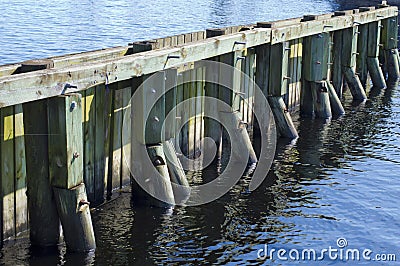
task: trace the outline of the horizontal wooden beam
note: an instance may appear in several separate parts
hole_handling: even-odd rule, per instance
[[[364,24],[395,16],[399,13],[397,7],[389,7],[348,15],[330,17],[332,14],[317,16],[318,20],[299,22],[293,24],[288,20],[272,24],[277,28],[256,28],[236,33],[168,47],[162,49],[124,56],[120,56],[127,48],[113,48],[102,51],[101,50],[53,59],[55,64],[62,68],[38,71],[16,75],[0,77],[0,107],[8,106],[55,96],[67,93],[81,91],[100,84],[117,82],[148,74],[189,63],[256,46],[269,43],[278,43],[316,34],[353,27],[357,23]]]
[[[279,43],[325,32],[330,32],[352,27],[359,24],[365,24],[386,18],[393,17],[398,15],[398,7],[388,7],[384,8],[360,13],[350,14],[339,16],[335,16],[328,18],[325,16],[317,16],[317,20],[306,21],[286,26],[273,28],[271,34],[271,44]]]
[[[81,91],[93,86],[106,82],[110,83],[129,79],[151,73],[216,56],[249,47],[260,45],[270,41],[270,29],[254,29],[238,33],[211,38],[175,47],[146,52],[125,56],[121,58],[107,60],[70,66],[65,68],[39,71],[0,78],[0,107],[3,107],[20,103],[27,102],[73,92]]]

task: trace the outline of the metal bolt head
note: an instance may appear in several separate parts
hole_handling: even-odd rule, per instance
[[[70,107],[70,111],[72,111],[76,108],[77,104],[76,101],[72,101]]]
[[[73,157],[75,159],[79,157],[81,155],[77,152],[74,152]]]
[[[158,122],[160,121],[158,117],[156,116],[155,115],[154,119],[157,123]]]

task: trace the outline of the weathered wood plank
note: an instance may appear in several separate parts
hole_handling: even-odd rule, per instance
[[[56,246],[59,241],[59,219],[50,184],[49,172],[48,139],[47,98],[39,101],[23,104],[24,115],[23,117],[24,121],[26,163],[27,183],[27,193],[29,212],[30,242],[35,246]]]
[[[61,222],[63,229],[63,233],[67,248],[68,251],[75,252],[85,252],[93,250],[96,248],[95,238],[91,218],[88,201],[87,200],[86,192],[84,183],[83,183],[71,189],[66,189],[54,187],[53,190],[55,195],[55,199]]]
[[[199,97],[199,98],[195,100],[195,140],[194,156],[196,157],[198,156],[201,149],[201,141],[203,137],[203,132],[204,128],[203,123],[203,101],[200,97],[204,96],[204,87],[205,69],[201,67],[197,67],[199,68],[195,68],[196,74],[196,84],[195,82],[196,90],[196,95],[194,96]]]
[[[164,49],[126,56],[119,59],[107,60],[100,62],[90,63],[59,69],[43,70],[25,74],[0,78],[0,107],[46,98],[66,93],[80,91],[107,81],[114,82],[129,79],[135,76],[140,76],[144,74],[148,74],[168,68],[174,67],[237,50],[244,47],[233,46],[234,41],[246,41],[246,46],[250,47],[270,41],[269,33],[271,29],[258,29],[227,36],[221,36],[187,44],[172,48]],[[169,59],[168,55],[180,55],[180,58]],[[20,93],[20,89],[24,89],[24,94]]]
[[[14,121],[14,107],[0,108],[1,134],[0,144],[1,150],[1,187],[2,209],[2,238],[3,240],[10,237],[15,236],[15,200],[14,196],[15,189],[14,185],[15,169],[14,138],[15,140]]]
[[[130,173],[131,151],[131,126],[124,126],[121,124],[122,128],[121,129],[121,134],[123,135],[121,143],[122,144],[121,167],[120,187],[121,187],[129,183],[130,179]],[[122,115],[123,123],[131,123],[130,115],[131,111],[131,103],[132,87],[127,87],[123,89],[122,95],[123,99],[122,106],[122,111],[121,109]]]
[[[317,20],[307,21],[300,23],[290,25],[283,27],[279,27],[272,30],[271,37],[271,44],[279,43],[299,38],[326,32],[336,31],[342,29],[349,28],[353,26],[355,21],[359,24],[365,24],[370,22],[395,16],[397,16],[397,7],[388,7],[381,9],[359,13],[353,14],[346,14],[342,16],[334,16],[334,17]]]
[[[76,186],[83,182],[83,160],[82,156],[83,152],[82,121],[82,103],[80,94],[72,94],[67,96],[60,96],[48,100],[49,136],[49,158],[51,158],[49,166],[51,183],[54,187],[64,188],[68,189]]]
[[[246,41],[246,48],[268,43],[275,43],[295,39],[309,35],[352,27],[355,22],[363,24],[395,16],[397,15],[397,7],[389,7],[371,11],[320,20],[303,22],[299,25],[291,25],[272,29],[273,38],[271,40],[271,29],[259,28],[224,36],[221,36],[183,45],[135,55],[130,55],[119,58],[86,63],[78,66],[71,66],[63,68],[18,75],[14,77],[7,76],[0,79],[0,106],[7,106],[58,95],[64,92],[74,92],[83,90],[99,83],[105,83],[107,78],[111,82],[129,79],[133,77],[151,73],[165,69],[231,52],[237,50],[232,44],[236,41]],[[168,55],[180,55],[180,58],[168,59]],[[23,87],[24,94],[19,93]]]
[[[16,229],[15,227],[16,233],[24,231],[28,229],[28,214],[27,197],[26,193],[27,189],[26,162],[24,131],[23,114],[22,105],[15,105],[14,108],[14,143],[15,149],[14,153],[15,159],[15,206],[16,216],[15,215]]]
[[[122,132],[123,112],[124,90],[120,89],[114,92],[114,98],[112,120],[113,124],[112,141],[111,139],[112,144],[111,148],[112,154],[112,171],[111,187],[113,188],[120,187],[121,182],[122,166]],[[130,98],[128,95],[128,99]]]
[[[84,180],[86,187],[87,192],[87,196],[90,202],[95,202],[95,152],[96,118],[95,91],[95,87],[93,87],[83,92],[82,102],[84,106],[83,126],[84,142]]]

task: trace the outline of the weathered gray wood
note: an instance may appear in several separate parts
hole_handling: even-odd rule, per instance
[[[353,26],[353,21],[364,24],[381,19],[396,16],[396,7],[389,7],[355,14],[351,11],[346,12],[340,11],[335,13],[336,16],[324,18],[324,17],[318,20],[308,21],[304,21],[300,23],[292,24],[287,26],[279,27],[272,31],[271,44],[279,43],[312,35],[318,34],[324,32],[330,32],[352,27]]]
[[[80,94],[72,94],[67,96],[60,96],[48,100],[48,107],[49,135],[48,139],[49,143],[49,158],[51,158],[49,166],[50,179],[53,186],[63,188],[71,188],[83,183],[83,155],[82,118],[82,103]]]
[[[380,89],[386,88],[386,84],[383,72],[379,64],[378,55],[379,57],[379,49],[381,30],[381,21],[373,22],[368,25],[368,39],[367,43],[368,51],[367,67],[374,87]]]
[[[256,66],[255,81],[257,85],[265,97],[268,97],[269,93],[270,67],[271,44],[266,44],[255,47],[256,57]],[[255,96],[254,101],[254,113],[258,114],[265,112],[265,107],[263,102]],[[254,124],[254,134],[262,134],[265,132],[260,132],[261,129],[257,119]]]
[[[176,154],[176,150],[175,149],[172,140],[167,141],[163,142],[163,150],[165,155],[170,178],[175,202],[175,204],[180,205],[184,204],[190,195],[190,187],[183,168]],[[174,185],[180,185],[186,188],[178,188]]]
[[[19,201],[24,201],[25,196],[27,199],[29,216],[30,240],[32,245],[41,247],[52,246],[57,246],[59,239],[59,219],[50,184],[49,168],[48,137],[47,100],[43,100],[20,105],[15,107],[18,114],[24,116],[19,118],[15,117],[16,133],[16,141],[18,140],[21,150],[16,153],[16,161],[21,160],[25,160],[26,166],[26,173],[20,172],[24,171],[22,165],[16,169],[17,178],[16,181],[16,189],[20,191],[20,194],[16,195],[17,206]],[[53,60],[35,60],[23,62],[18,71],[21,73],[54,67]],[[16,223],[18,226],[18,220],[22,219],[21,223],[28,221],[27,213],[23,210],[17,207],[17,212]],[[27,228],[16,227],[17,233]],[[26,174],[26,184],[21,177]],[[24,130],[23,139],[20,130]],[[18,129],[23,124],[23,127]]]
[[[49,135],[48,139],[49,147],[49,158],[51,158],[49,166],[49,170],[51,182],[56,201],[58,213],[63,227],[64,237],[67,245],[67,249],[73,251],[87,251],[95,248],[94,232],[93,231],[89,209],[87,203],[87,199],[85,187],[83,183],[83,161],[82,157],[83,149],[82,124],[82,103],[80,94],[72,94],[67,96],[61,96],[54,98],[48,100],[48,128]]]
[[[1,210],[2,226],[1,230],[2,234],[2,240],[15,236],[15,194],[14,180],[15,176],[15,167],[14,162],[15,158],[14,149],[14,107],[0,108],[0,130],[1,136],[0,140],[1,168],[1,198],[2,206]]]
[[[329,48],[330,37],[329,33],[321,33],[321,34],[310,36],[303,39],[303,78],[309,81],[319,81],[327,79],[328,70]]]
[[[110,120],[110,140],[109,159],[108,163],[107,184],[107,199],[110,199],[112,195],[112,189],[120,186],[120,182],[122,159],[122,139],[121,131],[122,125],[122,104],[123,98],[122,93],[122,89],[118,89],[119,83],[113,85],[117,88],[111,88],[111,111],[112,109]]]
[[[122,151],[121,160],[122,160],[121,165],[120,188],[125,185],[129,184],[131,173],[130,164],[132,159],[131,155],[131,151],[132,143],[131,145],[132,137],[132,131],[129,123],[133,123],[132,122],[130,114],[132,109],[131,102],[132,89],[130,86],[124,88],[122,98],[123,96],[123,108],[121,111],[122,113],[123,123],[128,123],[127,125],[122,124],[121,135],[122,133],[122,148],[121,153]]]
[[[335,31],[333,34],[333,53],[332,57],[333,61],[332,70],[332,83],[339,98],[342,98],[343,90],[343,86],[344,76],[342,70],[342,50],[343,36],[343,32],[341,31]]]
[[[95,152],[96,118],[95,91],[95,87],[93,87],[83,92],[82,101],[84,108],[83,120],[84,148],[84,182],[86,186],[87,191],[87,195],[90,202],[95,202]]]
[[[395,49],[387,50],[385,51],[386,63],[388,71],[388,82],[393,83],[397,83],[400,77],[400,71],[398,57],[398,51],[396,47]]]
[[[85,186],[83,183],[70,189],[59,188],[55,187],[53,189],[58,211],[63,229],[64,237],[68,251],[73,252],[83,252],[93,250],[96,248],[95,238],[91,218],[89,207],[86,194]]]
[[[331,107],[328,90],[327,86],[325,81],[321,81],[317,82],[310,82],[312,94],[313,99],[314,103],[313,105],[314,107],[315,116],[319,118],[326,119],[330,119],[332,116]]]
[[[35,246],[45,247],[48,246],[56,246],[59,241],[59,219],[50,183],[49,170],[48,141],[47,99],[44,100],[23,104],[24,118],[26,164],[27,182],[27,193],[29,214],[30,242]]]
[[[352,68],[348,67],[344,67],[343,70],[344,71],[344,75],[349,86],[351,93],[353,97],[353,100],[358,101],[365,101],[367,98],[365,91],[362,85],[360,80]]]
[[[345,111],[343,106],[333,86],[330,81],[326,81],[326,85],[328,90],[329,96],[330,105],[331,109],[333,115],[337,116],[341,116],[345,114]]]
[[[379,61],[377,57],[369,57],[367,60],[367,64],[369,73],[372,81],[375,88],[380,89],[386,88],[386,84],[384,76],[381,68],[379,64]]]
[[[222,148],[222,128],[219,122],[210,117],[218,117],[219,111],[216,105],[210,104],[209,101],[205,101],[204,110],[204,137],[209,137],[214,141],[217,148],[217,154],[215,160],[221,156]],[[205,70],[205,75],[206,81],[204,89],[204,93],[206,97],[219,98],[220,94],[220,86],[218,85],[219,79],[219,66],[218,68],[215,64],[208,65]],[[224,30],[210,29],[206,31],[206,38],[210,38],[215,36],[216,34],[221,35],[225,34]],[[218,62],[220,58],[214,57],[209,59]]]
[[[14,183],[15,189],[15,227],[16,233],[24,231],[28,229],[28,214],[27,197],[26,193],[27,189],[26,161],[25,144],[25,139],[23,117],[23,112],[22,105],[21,104],[14,106],[14,148],[15,179]]]
[[[398,17],[396,14],[395,16],[388,18],[382,20],[382,24],[381,41],[383,48],[383,49],[387,50],[396,49],[398,46]]]
[[[246,41],[246,48],[270,42],[270,29],[255,29],[225,36],[216,37],[182,46],[174,47],[153,52],[146,52],[135,55],[131,55],[109,60],[91,62],[84,65],[67,67],[62,69],[46,70],[37,71],[31,74],[23,74],[13,77],[6,77],[0,78],[0,107],[58,95],[63,92],[73,92],[82,90],[99,83],[105,83],[107,79],[105,73],[109,73],[108,78],[110,82],[129,79],[134,76],[152,73],[157,71],[210,57],[216,56],[238,49],[231,45],[236,41]],[[378,10],[318,21],[303,22],[302,25],[295,25],[274,29],[275,36],[284,36],[279,40],[273,40],[274,43],[298,38],[309,35],[351,27],[354,21],[364,24],[381,19],[396,16],[397,7],[389,7]],[[167,60],[167,55],[181,54],[180,59]],[[24,87],[24,94],[17,93],[20,87]],[[45,81],[40,77],[46,72],[47,76]],[[332,22],[342,21],[338,24]]]
[[[311,84],[312,82],[303,79],[302,84],[300,96],[300,116],[305,117],[313,117],[314,115],[314,106],[312,93]]]
[[[161,176],[161,177],[156,176],[152,176],[152,172],[145,168],[143,172],[143,178],[148,178],[149,182],[147,182],[148,188],[151,191],[158,197],[157,199],[150,196],[151,195],[146,195],[146,200],[148,204],[157,207],[170,207],[172,202],[174,204],[174,196],[169,173],[163,147],[160,143],[159,145],[151,145],[146,147],[147,151],[147,154],[143,154],[140,156],[148,156],[153,164],[151,167],[154,167]],[[158,199],[161,198],[167,199],[168,202],[163,202]]]
[[[295,128],[290,115],[282,98],[283,97],[276,97],[270,96],[272,97],[268,97],[268,101],[271,107],[275,120],[279,135],[284,138],[294,139],[298,137],[298,134],[296,129]]]
[[[271,46],[270,61],[271,67],[270,68],[269,91],[269,95],[274,96],[282,96],[287,93],[288,81],[290,77],[288,77],[289,71],[288,67],[289,55],[289,45],[288,41],[283,43],[277,44]]]
[[[175,137],[177,120],[176,122],[176,111],[175,107],[177,102],[177,81],[178,73],[177,69],[166,69],[165,89],[166,93],[165,94],[165,116],[169,115],[169,119],[165,124],[165,135],[164,140],[168,140]]]
[[[366,90],[367,88],[368,70],[367,66],[368,48],[367,43],[368,45],[368,37],[369,25],[360,25],[358,28],[358,32],[357,51],[358,54],[356,64],[356,74],[357,72],[361,82],[361,83]]]
[[[142,79],[143,81],[141,87],[142,89],[137,92],[133,103],[134,115],[134,120],[136,124],[135,131],[135,136],[140,143],[145,144],[154,144],[162,142],[162,128],[165,118],[165,71],[160,71],[150,76],[146,76]]]

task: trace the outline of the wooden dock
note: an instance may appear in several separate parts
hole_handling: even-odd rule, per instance
[[[126,46],[0,66],[0,173],[1,179],[0,224],[1,240],[12,238],[29,229],[32,244],[40,246],[55,246],[59,240],[59,219],[62,225],[65,239],[69,251],[83,251],[96,248],[89,208],[104,202],[125,185],[129,185],[136,166],[130,164],[133,157],[139,157],[129,139],[137,139],[137,133],[147,126],[146,121],[124,128],[124,113],[140,106],[146,113],[146,94],[133,108],[130,99],[140,85],[152,75],[157,74],[166,83],[149,85],[144,90],[179,84],[162,98],[163,102],[155,110],[148,110],[154,119],[149,130],[138,140],[154,160],[157,171],[175,183],[188,184],[180,165],[184,158],[197,158],[202,148],[201,140],[206,136],[211,137],[218,145],[220,155],[225,136],[218,122],[204,117],[213,106],[205,106],[201,96],[213,97],[222,100],[232,107],[240,121],[247,129],[242,137],[249,150],[249,162],[256,163],[257,159],[249,141],[251,134],[259,132],[252,110],[267,108],[257,100],[254,83],[258,85],[267,99],[274,115],[278,136],[293,139],[299,137],[290,115],[299,110],[301,116],[327,120],[343,115],[345,111],[341,103],[343,91],[348,87],[354,100],[360,102],[366,101],[370,86],[381,89],[399,80],[398,27],[398,9],[384,3],[376,7],[367,7],[321,15],[306,15],[300,18],[207,30],[130,44]],[[220,86],[205,81],[211,78],[221,79],[218,70],[199,66],[200,60],[210,60],[227,64],[241,71],[251,78],[244,80],[236,76],[229,77],[235,92],[226,94]],[[175,106],[172,122],[168,124],[166,142],[155,134],[167,115]],[[131,192],[149,204],[162,205],[159,201],[148,200],[134,181]],[[172,201],[165,205],[179,202],[172,186],[163,191]],[[175,169],[166,158],[173,158]]]

